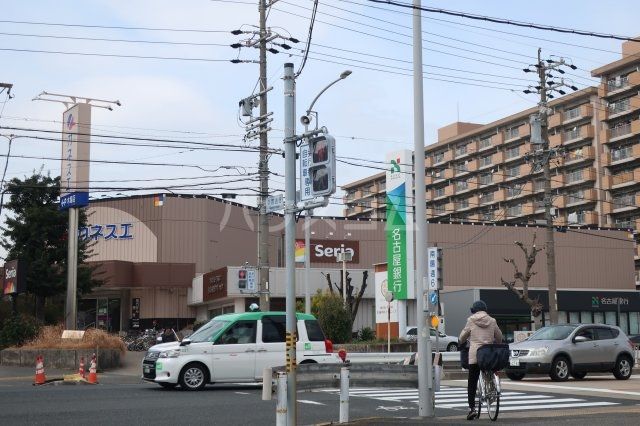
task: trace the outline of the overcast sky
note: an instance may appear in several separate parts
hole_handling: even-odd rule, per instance
[[[93,110],[93,134],[132,136],[242,145],[244,129],[238,121],[238,101],[254,92],[258,75],[257,63],[231,64],[229,59],[258,60],[256,49],[235,50],[227,46],[249,37],[231,35],[232,29],[254,30],[258,24],[257,1],[161,0],[3,1],[0,28],[0,82],[14,83],[14,98],[1,106],[0,126],[61,130],[62,104],[31,101],[41,91],[120,101],[121,107]],[[324,86],[348,68],[354,73],[325,93],[316,105],[321,124],[336,136],[338,156],[382,162],[387,151],[413,147],[412,29],[411,10],[362,0],[320,0],[309,57],[297,84],[298,117]],[[429,13],[423,16],[424,58],[426,75],[424,87],[426,145],[436,142],[437,129],[458,120],[486,123],[535,105],[535,95],[522,94],[532,76],[520,70],[534,61],[538,47],[543,47],[543,55],[563,55],[580,68],[570,77],[580,89],[596,83],[588,71],[620,58],[620,41],[568,35]],[[127,187],[172,186],[194,181],[160,179],[192,177],[208,184],[192,191],[173,190],[184,193],[254,193],[259,184],[252,180],[222,185],[223,177],[256,173],[258,157],[256,152],[191,151],[183,144],[181,149],[103,145],[91,146],[91,160],[168,163],[174,166],[91,164],[92,187]],[[600,1],[423,1],[423,5],[536,23],[630,36],[638,35],[639,10],[636,1],[622,0],[609,5]],[[268,143],[274,148],[282,148],[283,110],[283,63],[292,61],[298,69],[308,32],[313,0],[280,0],[271,10],[267,25],[279,34],[301,40],[289,53],[268,54],[269,110],[275,112]],[[14,140],[6,178],[23,177],[42,166],[53,175],[60,175],[60,162],[19,156],[60,158],[60,142],[22,138]],[[338,186],[369,175],[381,170],[338,163]],[[177,58],[182,60],[105,57],[46,53],[42,51]],[[269,168],[281,176],[285,171],[282,157],[272,156]],[[317,213],[343,214],[338,196],[330,207]],[[284,177],[273,175],[269,184],[275,189],[284,189]],[[7,140],[0,137],[0,152],[7,153]],[[141,193],[134,191],[114,191],[108,195]],[[235,169],[216,169],[220,166],[242,166]],[[117,182],[127,179],[149,179],[145,181]],[[46,24],[79,24],[84,26],[41,25]],[[92,195],[99,198],[105,192],[93,191]],[[37,50],[42,52],[15,51],[10,49]]]

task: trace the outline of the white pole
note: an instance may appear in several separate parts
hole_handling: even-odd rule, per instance
[[[263,370],[263,377],[262,400],[272,400],[272,368],[266,366]]]
[[[307,210],[305,218],[305,286],[304,284],[305,292],[305,311],[306,315],[311,313],[311,302],[309,285],[310,273],[310,258],[311,254],[310,235],[311,217],[313,214],[313,209]]]
[[[276,426],[287,426],[287,374],[280,372],[277,379],[277,394],[276,417]]]
[[[349,422],[349,382],[350,376],[348,367],[342,367],[340,371],[340,396],[339,419],[339,423],[345,423]]]
[[[347,305],[346,289],[347,287],[346,266],[346,260],[345,253],[343,250],[342,256],[342,260],[343,272],[342,270],[343,278],[343,290],[342,288],[344,306],[346,307]]]
[[[388,354],[390,354],[390,302],[388,302],[388,307],[387,326],[387,338]]]

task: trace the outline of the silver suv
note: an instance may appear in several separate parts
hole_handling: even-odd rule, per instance
[[[510,344],[510,364],[506,370],[506,375],[512,380],[520,380],[528,373],[546,373],[555,381],[563,381],[568,379],[570,375],[577,379],[583,379],[588,372],[612,372],[617,379],[626,380],[631,376],[634,363],[634,356],[633,345],[625,334],[618,327],[600,324],[561,324],[542,328],[525,340],[515,344]]]

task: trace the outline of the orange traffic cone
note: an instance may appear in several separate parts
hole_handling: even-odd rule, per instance
[[[96,354],[94,353],[91,360],[89,371],[88,382],[91,383],[97,384],[98,383],[98,379],[96,371],[97,367]]]
[[[84,357],[81,357],[79,367],[78,374],[83,378],[85,378],[85,368]]]
[[[40,355],[36,357],[36,371],[34,385],[40,385],[45,384],[46,380],[44,369],[44,356]]]

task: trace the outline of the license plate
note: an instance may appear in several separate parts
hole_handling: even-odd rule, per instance
[[[519,359],[515,358],[510,358],[510,366],[516,366],[516,367],[520,365]]]
[[[150,367],[148,365],[144,365],[143,368],[144,373],[149,373],[150,371]]]

